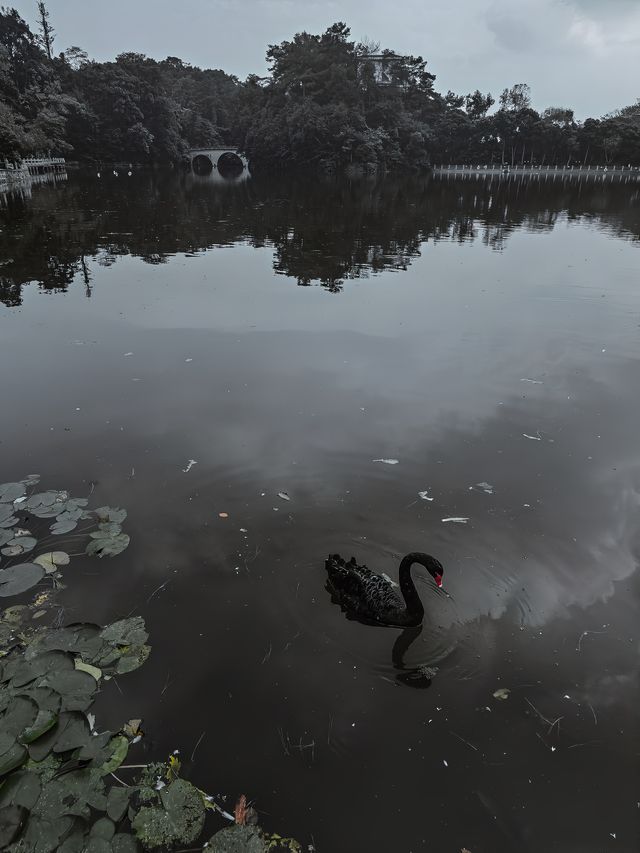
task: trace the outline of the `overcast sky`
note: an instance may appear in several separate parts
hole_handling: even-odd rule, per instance
[[[366,36],[398,52],[423,55],[439,89],[465,93],[476,88],[496,94],[516,81],[531,84],[534,106],[540,109],[550,105],[573,106],[578,117],[597,116],[640,99],[640,0],[406,0],[402,3],[374,0],[185,0],[172,3],[143,0],[47,0],[56,34],[56,51],[78,44],[97,60],[109,60],[122,51],[134,50],[159,59],[171,54],[198,66],[220,68],[243,79],[250,73],[264,74],[266,44],[279,42],[300,31],[321,32],[337,19],[347,22],[356,41]],[[34,24],[36,0],[5,0],[5,5],[13,5],[29,22]]]

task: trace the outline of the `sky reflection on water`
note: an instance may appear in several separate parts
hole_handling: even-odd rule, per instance
[[[631,188],[454,183],[407,180],[309,186],[286,182],[201,187],[180,176],[140,176],[127,185],[73,176],[65,187],[38,189],[29,203],[11,202],[0,214],[0,347],[3,401],[0,454],[5,481],[37,469],[48,487],[62,485],[79,494],[93,480],[99,502],[127,506],[132,544],[127,554],[106,566],[81,568],[66,595],[69,617],[105,621],[136,609],[147,621],[155,651],[122,696],[105,691],[103,713],[114,722],[142,714],[157,749],[190,751],[205,730],[190,775],[206,787],[253,796],[274,826],[316,843],[318,851],[386,850],[563,851],[635,850],[637,819],[636,701],[640,455],[637,385],[640,326],[638,197]],[[429,622],[404,654],[405,665],[438,667],[429,690],[413,690],[398,681],[391,654],[399,632],[348,623],[324,591],[323,558],[336,550],[395,577],[401,554],[418,549],[435,553],[445,566],[446,600],[427,577],[419,586]],[[505,702],[491,696],[500,685],[513,691]],[[470,518],[467,524],[443,523],[450,516]]]

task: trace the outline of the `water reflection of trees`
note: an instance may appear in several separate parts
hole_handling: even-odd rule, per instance
[[[47,291],[64,291],[77,276],[91,295],[90,259],[108,267],[124,255],[133,255],[150,264],[160,264],[176,253],[194,254],[218,246],[240,243],[274,248],[274,272],[294,278],[300,286],[318,284],[332,291],[340,291],[348,280],[388,270],[405,270],[427,241],[480,241],[489,248],[501,250],[513,230],[552,230],[559,216],[566,215],[570,221],[586,217],[592,224],[633,240],[640,240],[640,192],[632,187],[616,184],[517,182],[484,179],[457,181],[415,177],[355,181],[333,178],[313,182],[256,180],[212,186],[185,175],[147,173],[124,179],[78,176],[62,187],[38,189],[31,199],[9,198],[0,210],[0,300],[9,305],[20,305],[22,285],[34,282]]]

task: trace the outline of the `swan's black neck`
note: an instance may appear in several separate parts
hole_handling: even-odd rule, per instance
[[[426,555],[419,552],[413,552],[408,554],[402,559],[399,569],[399,586],[407,607],[407,613],[421,619],[424,614],[424,609],[410,572],[411,566],[415,563],[419,563],[429,569]]]

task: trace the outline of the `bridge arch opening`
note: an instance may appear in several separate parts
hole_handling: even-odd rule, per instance
[[[200,175],[207,175],[211,173],[213,169],[213,163],[210,157],[202,154],[194,156],[192,163],[192,169],[195,174]]]
[[[232,152],[225,152],[218,158],[218,170],[221,175],[230,177],[238,175],[242,173],[244,166],[242,159],[236,154]]]

